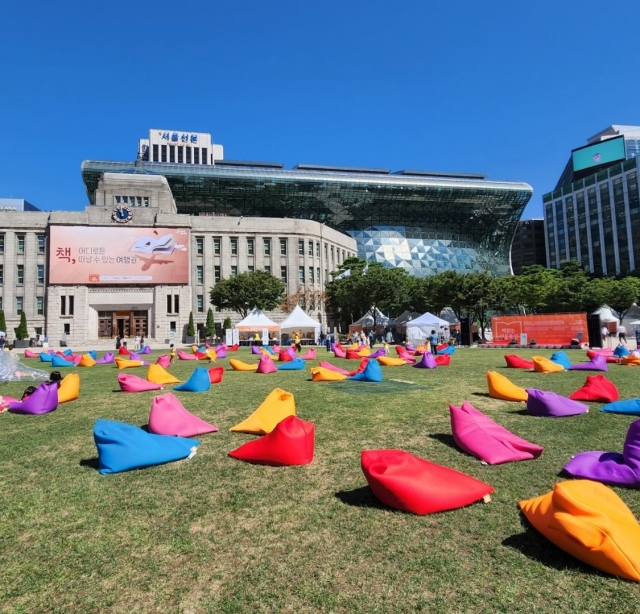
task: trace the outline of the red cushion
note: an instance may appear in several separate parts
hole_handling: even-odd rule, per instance
[[[346,358],[350,360],[360,360],[362,357],[359,353],[360,350],[347,350],[346,353]]]
[[[132,353],[123,346],[121,346],[118,351],[119,354],[122,355],[129,355]]]
[[[421,515],[455,509],[477,502],[494,491],[493,487],[462,473],[423,459],[401,450],[366,450],[362,452],[361,466],[370,487],[380,501],[393,508]]]
[[[437,366],[446,366],[450,365],[451,361],[451,355],[449,354],[440,354],[442,355],[437,355],[435,358],[435,362]]]
[[[292,361],[294,359],[293,358],[290,353],[286,350],[281,350],[278,355],[279,357],[279,361],[284,362]]]
[[[504,357],[508,367],[512,368],[529,369],[534,369],[534,362],[525,359],[520,356],[516,355],[505,355]]]
[[[213,384],[219,383],[222,381],[224,369],[222,366],[219,366],[208,369],[210,383]]]
[[[569,396],[570,399],[582,401],[611,402],[618,400],[619,393],[614,383],[609,380],[603,375],[588,375],[585,384],[579,389]]]

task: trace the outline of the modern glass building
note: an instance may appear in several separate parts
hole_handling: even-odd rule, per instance
[[[543,194],[543,200],[548,266],[558,268],[563,260],[578,260],[593,273],[600,275],[624,275],[640,266],[640,205],[638,191],[638,156],[640,152],[640,126],[613,125],[590,138],[587,145],[574,150],[553,192]]]
[[[395,173],[382,169],[352,168],[299,165],[292,169],[284,169],[282,164],[261,163],[215,160],[213,165],[179,164],[148,161],[139,156],[138,162],[83,161],[82,175],[91,204],[96,204],[96,194],[101,176],[106,173],[161,175],[166,178],[179,213],[201,216],[236,216],[304,219],[318,221],[355,239],[360,257],[392,267],[402,267],[418,277],[453,269],[464,272],[488,271],[495,275],[510,274],[510,247],[520,217],[532,194],[532,188],[526,183],[487,180],[483,175],[452,174],[417,171],[400,171]]]

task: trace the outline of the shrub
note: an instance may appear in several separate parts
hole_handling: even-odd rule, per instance
[[[27,339],[29,335],[28,330],[26,315],[22,310],[21,315],[19,327],[15,329],[16,340],[22,340]]]
[[[194,313],[190,312],[188,324],[187,329],[187,336],[192,337],[196,336],[195,335],[195,327],[194,323],[193,314]]]

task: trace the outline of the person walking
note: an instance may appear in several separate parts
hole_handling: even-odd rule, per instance
[[[122,340],[120,335],[117,335],[115,345],[115,349],[118,350],[119,350],[122,344]]]
[[[603,324],[601,331],[602,338],[603,342],[603,345],[608,347],[609,345],[608,341],[610,336],[608,328],[604,325]]]
[[[625,346],[626,344],[626,327],[621,324],[618,327],[618,339],[620,343],[624,343]]]
[[[437,349],[438,341],[439,337],[435,330],[432,330],[429,339],[431,346],[431,350],[433,355],[436,356],[437,354]]]

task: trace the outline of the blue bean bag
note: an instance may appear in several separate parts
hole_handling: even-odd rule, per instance
[[[270,353],[270,354],[274,356],[278,354],[268,345],[263,347],[265,348],[264,349]]]
[[[42,362],[52,362],[52,355],[46,352],[41,352],[39,355],[41,363]]]
[[[207,392],[210,388],[210,380],[208,370],[207,368],[196,368],[190,377],[185,383],[174,386],[173,390],[176,391],[201,392]]]
[[[51,358],[52,367],[59,367],[57,368],[66,367],[73,367],[76,365],[72,362],[64,359],[56,354],[53,354]]]
[[[634,398],[625,400],[612,402],[605,405],[601,408],[600,412],[617,413],[631,415],[636,415],[640,416],[640,398]]]
[[[555,352],[550,358],[551,362],[562,366],[567,370],[571,368],[572,364],[569,358],[565,352],[559,351],[561,352]]]
[[[379,363],[375,360],[369,360],[364,370],[348,378],[348,380],[370,382],[381,382],[383,379],[382,371]]]
[[[623,345],[618,345],[614,350],[613,355],[619,357],[624,357],[629,356],[630,353],[628,349]]]
[[[103,474],[114,473],[171,462],[191,457],[195,454],[199,441],[187,438],[152,434],[136,426],[118,422],[98,419],[94,426],[93,434],[98,453],[99,463],[99,472]]]
[[[91,357],[93,360],[97,360],[97,353],[95,350],[92,350],[88,351],[88,353]]]
[[[297,358],[291,361],[285,362],[277,366],[277,371],[286,370],[305,370],[306,361],[301,358]]]
[[[438,355],[446,354],[453,355],[455,351],[455,346],[451,345],[448,345],[447,347],[441,350],[437,351],[437,355]]]
[[[65,354],[66,356],[70,356],[73,352],[73,350],[68,348],[61,353]]]

